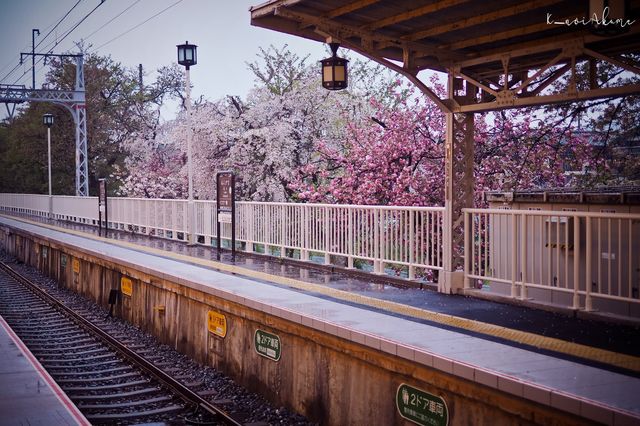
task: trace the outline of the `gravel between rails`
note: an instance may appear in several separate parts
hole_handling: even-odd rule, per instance
[[[290,425],[301,426],[314,425],[301,416],[282,407],[274,407],[261,396],[247,390],[234,382],[231,378],[209,366],[201,365],[170,347],[160,343],[152,336],[133,325],[115,317],[108,317],[108,310],[81,295],[61,287],[52,279],[44,276],[34,268],[25,265],[3,251],[0,251],[0,260],[7,263],[15,270],[40,286],[90,321],[95,323],[118,339],[125,342],[138,353],[176,378],[209,401],[222,406],[224,410],[246,424]]]

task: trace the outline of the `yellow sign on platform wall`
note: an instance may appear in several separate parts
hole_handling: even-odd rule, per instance
[[[79,273],[80,269],[80,264],[78,259],[74,259],[72,260],[72,264],[73,272],[75,273]]]
[[[227,325],[226,318],[224,315],[214,311],[208,311],[208,331],[217,335],[223,338],[226,336],[227,330]]]
[[[133,284],[131,279],[125,276],[121,277],[121,293],[127,296],[132,296]]]

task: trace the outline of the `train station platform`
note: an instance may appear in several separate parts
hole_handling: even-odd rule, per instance
[[[0,315],[0,425],[91,425],[64,392],[55,382],[15,333],[11,329],[4,319]]]
[[[125,275],[134,277],[145,296],[135,303],[130,287],[120,310],[122,316],[158,333],[166,333],[177,348],[200,354],[201,344],[206,354],[202,360],[235,372],[281,401],[316,420],[328,414],[328,421],[363,419],[337,404],[355,404],[352,396],[344,396],[344,386],[349,386],[349,393],[362,391],[368,406],[381,399],[370,415],[381,424],[399,423],[397,417],[424,415],[403,403],[402,387],[412,383],[446,405],[451,424],[480,421],[494,415],[495,424],[515,421],[571,423],[640,424],[640,361],[637,328],[607,325],[520,307],[412,289],[401,289],[365,280],[251,257],[215,260],[215,250],[125,233],[113,233],[109,239],[98,237],[85,229],[69,229],[16,217],[0,216],[1,244],[24,259],[104,303],[105,285],[111,287]],[[206,305],[205,309],[226,316],[224,342],[205,330],[179,329],[187,321],[197,322],[203,311],[195,303]],[[260,337],[268,343],[277,340],[275,366],[258,362],[271,357],[246,342]],[[115,277],[90,267],[67,264],[66,256],[119,272]],[[92,290],[77,278],[100,277],[102,287]],[[179,297],[187,297],[194,312],[185,312]],[[52,271],[54,249],[60,253]],[[50,254],[43,265],[44,246]],[[64,251],[65,267],[59,267]]]

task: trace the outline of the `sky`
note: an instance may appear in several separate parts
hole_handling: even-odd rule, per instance
[[[41,35],[36,38],[36,44],[43,40],[35,52],[44,52],[54,46],[54,53],[78,52],[74,43],[84,39],[85,46],[101,55],[111,55],[112,59],[134,69],[142,64],[147,82],[154,79],[153,70],[176,61],[177,52],[176,45],[186,41],[198,45],[198,64],[191,68],[192,96],[196,98],[202,95],[207,99],[214,100],[227,95],[245,96],[254,84],[253,74],[247,69],[246,62],[254,61],[260,47],[288,45],[292,51],[303,57],[309,55],[309,64],[328,55],[324,44],[272,31],[251,26],[249,8],[261,4],[265,0],[103,0],[28,0],[0,0],[0,84],[31,84],[31,62],[17,67],[11,74],[7,75],[19,62],[19,52],[31,52],[31,29],[38,28]],[[42,84],[45,69],[42,64],[36,66],[36,85]],[[98,5],[98,8],[62,41],[62,36]],[[44,40],[46,33],[77,3],[77,5],[54,31]],[[163,112],[163,118],[170,119],[176,107]],[[128,8],[126,12],[109,23],[107,22]],[[7,117],[2,106],[0,118]]]

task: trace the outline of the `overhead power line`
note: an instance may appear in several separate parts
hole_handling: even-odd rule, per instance
[[[90,11],[79,21],[63,35],[60,39],[48,44],[44,49],[46,52],[50,52],[65,39],[80,25],[92,14],[105,2],[105,0],[101,0],[99,4]],[[17,84],[33,67],[29,67],[13,84]],[[44,57],[40,57],[36,62],[35,65],[38,65],[42,61]]]
[[[78,5],[78,4],[84,0],[78,0],[58,21],[55,25],[51,23],[44,31],[48,31],[46,35],[42,37],[35,47],[37,48],[40,44],[44,42],[49,35],[57,28]],[[2,81],[9,77],[20,65],[19,63],[3,77],[0,80]],[[10,66],[12,61],[20,58],[19,52],[11,61],[0,70],[1,73]],[[29,47],[27,45],[21,50],[25,50]]]
[[[101,26],[86,37],[84,39],[88,39],[94,35],[112,22],[123,14],[125,13],[141,1],[142,0],[136,0],[136,1],[123,10],[118,14]]]
[[[42,37],[35,47],[39,47],[41,43],[43,43],[46,39],[62,22],[83,0],[78,0],[55,25],[44,37]]]
[[[152,16],[148,18],[131,28],[122,33],[106,42],[99,46],[93,49],[92,51],[96,51],[101,48],[107,45],[134,30],[160,15],[170,9],[183,1],[184,0],[178,0]]]

